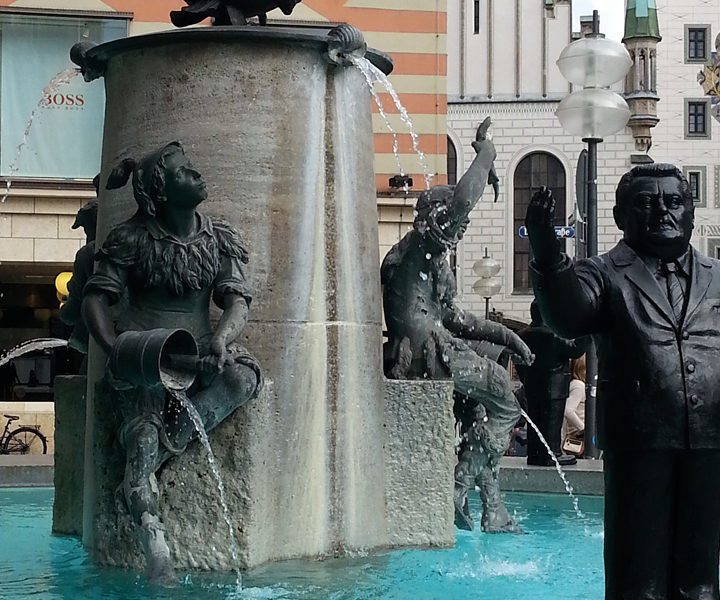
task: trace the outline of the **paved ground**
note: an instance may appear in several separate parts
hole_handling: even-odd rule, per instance
[[[501,468],[500,480],[502,490],[509,491],[539,492],[548,493],[565,493],[565,485],[561,479],[555,467],[549,467],[527,466],[525,457],[503,457],[500,464]],[[603,464],[602,460],[579,459],[575,465],[562,467],[568,481],[576,494],[589,495],[602,495],[604,490],[603,477]]]
[[[5,455],[0,457],[0,487],[53,487],[53,480],[54,464],[52,455],[27,455],[23,456]]]
[[[554,467],[527,466],[525,457],[504,457],[501,461],[501,486],[504,491],[542,492],[547,493],[565,493],[565,486]],[[41,487],[53,485],[53,458],[50,454],[38,456],[0,456],[0,487]],[[578,460],[577,465],[562,467],[569,482],[576,494],[595,495],[603,495],[603,464],[601,460]]]

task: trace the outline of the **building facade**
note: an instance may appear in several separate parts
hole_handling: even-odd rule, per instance
[[[585,143],[564,131],[554,114],[561,98],[571,91],[555,63],[562,49],[580,34],[572,32],[573,8],[571,0],[462,0],[448,5],[448,106],[449,170],[460,174],[472,158],[471,142],[477,125],[488,115],[493,119],[493,137],[498,153],[496,164],[502,196],[495,205],[488,191],[471,216],[471,226],[459,250],[457,275],[462,305],[478,312],[483,310],[484,300],[473,293],[473,264],[486,250],[501,263],[502,290],[490,303],[507,318],[527,322],[532,295],[527,276],[529,244],[517,235],[530,195],[541,185],[550,185],[559,203],[557,225],[571,224],[578,181],[577,162]],[[621,237],[612,217],[615,187],[621,175],[637,163],[650,160],[678,164],[697,191],[695,246],[714,255],[720,243],[717,206],[720,182],[719,148],[713,138],[713,104],[697,81],[698,72],[712,59],[720,9],[715,3],[700,3],[689,0],[627,0],[624,42],[635,61],[625,81],[612,88],[624,93],[633,113],[628,127],[598,145],[598,251],[605,252]],[[566,241],[567,251],[573,252],[573,241]],[[600,4],[601,32],[603,15]]]
[[[86,242],[82,229],[71,229],[78,209],[96,196],[91,180],[99,169],[103,130],[104,95],[102,79],[86,84],[69,59],[69,47],[80,41],[100,43],[119,38],[172,29],[168,13],[185,5],[184,0],[0,0],[0,247],[0,350],[33,338],[66,337],[70,332],[59,320],[59,302],[54,284],[57,274],[71,270],[75,253]],[[311,26],[350,23],[362,31],[369,46],[390,54],[395,66],[390,81],[408,115],[402,115],[388,90],[376,83],[377,97],[383,108],[374,108],[375,162],[381,253],[390,248],[411,221],[415,193],[390,184],[404,177],[423,187],[425,175],[435,183],[446,181],[446,98],[445,0],[303,0],[289,18],[275,10],[268,15],[270,25],[292,21]],[[52,451],[52,382],[55,375],[74,371],[80,361],[77,352],[60,350],[15,360],[19,382],[0,382],[0,404],[3,411],[22,415],[24,424],[42,423]],[[424,157],[420,160],[406,122],[411,121]],[[31,369],[39,380],[39,385],[27,386]]]
[[[515,0],[511,2],[463,0],[448,8],[448,142],[457,152],[457,173],[461,174],[472,159],[473,151],[470,145],[478,123],[491,116],[493,140],[497,151],[496,170],[500,180],[500,199],[495,204],[488,189],[471,216],[471,225],[458,250],[458,288],[462,305],[476,312],[484,311],[484,299],[473,293],[472,286],[477,279],[472,270],[472,264],[487,252],[501,264],[502,291],[491,299],[491,306],[509,319],[527,322],[532,294],[528,273],[530,250],[528,240],[518,236],[530,196],[543,184],[551,187],[558,203],[556,225],[568,225],[574,210],[577,160],[585,145],[581,140],[565,132],[554,114],[561,99],[572,90],[555,63],[562,49],[573,40],[572,26],[573,8],[570,0]],[[620,175],[627,169],[633,148],[631,134],[623,132],[600,143],[598,154],[599,247],[601,251],[611,246],[618,237],[611,216],[614,187]],[[566,250],[573,252],[573,242],[565,242]]]
[[[87,84],[74,74],[67,50],[78,41],[100,42],[172,28],[168,13],[186,4],[181,0],[0,0],[0,123],[2,138],[0,145],[0,189],[5,197],[0,208],[0,348],[8,348],[23,340],[63,333],[57,317],[58,301],[53,283],[57,274],[70,269],[75,253],[85,241],[82,229],[71,229],[77,209],[95,196],[91,181],[100,166],[104,98],[102,80]],[[390,80],[407,112],[424,159],[418,157],[406,121],[387,90],[376,83],[376,89],[386,120],[377,106],[373,118],[380,232],[386,250],[399,236],[414,196],[390,185],[390,179],[400,174],[413,179],[417,188],[428,174],[434,183],[445,181],[446,152],[445,95],[445,0],[304,0],[288,18],[277,10],[268,15],[271,24],[290,20],[312,25],[348,22],[364,32],[368,45],[388,53],[396,64]]]
[[[658,106],[659,121],[653,132],[650,154],[658,162],[671,162],[681,168],[691,184],[696,200],[696,220],[692,243],[710,256],[720,257],[720,126],[716,107],[719,93],[715,84],[708,86],[710,95],[706,95],[703,85],[697,81],[701,71],[707,74],[708,84],[712,84],[712,72],[717,79],[717,43],[720,32],[720,4],[712,2],[699,2],[691,0],[657,0],[657,18],[662,39],[657,48],[657,86],[660,99]]]

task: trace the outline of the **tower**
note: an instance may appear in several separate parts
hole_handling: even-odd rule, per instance
[[[660,35],[657,16],[656,0],[627,0],[624,37],[622,41],[626,46],[633,61],[633,65],[627,75],[625,81],[625,97],[632,113],[628,125],[632,131],[636,150],[647,153],[652,145],[651,129],[658,123],[657,110],[657,103],[660,99],[656,92],[657,72],[657,44],[662,39]]]

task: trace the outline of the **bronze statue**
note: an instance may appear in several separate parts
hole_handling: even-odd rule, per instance
[[[456,287],[454,278],[446,259],[447,253],[455,249],[469,223],[468,215],[479,199],[488,180],[495,156],[494,146],[481,131],[473,145],[478,155],[456,186],[439,185],[422,192],[417,202],[414,229],[389,251],[382,264],[383,301],[388,333],[385,355],[385,370],[388,377],[399,379],[452,378],[456,395],[455,412],[460,418],[464,435],[455,472],[455,498],[456,526],[472,530],[473,522],[467,509],[467,491],[475,487],[476,476],[480,476],[481,499],[483,503],[482,529],[489,532],[520,531],[508,513],[500,496],[497,463],[508,447],[513,426],[520,416],[520,409],[513,394],[508,373],[495,361],[482,357],[472,347],[473,342],[483,339],[509,348],[519,363],[532,363],[532,355],[520,338],[501,324],[476,317],[455,305]]]
[[[259,365],[247,351],[233,342],[246,324],[251,295],[244,272],[249,256],[236,231],[222,220],[202,215],[195,209],[207,196],[204,179],[193,167],[178,142],[172,142],[138,161],[126,158],[109,177],[107,188],[122,187],[131,175],[137,211],[130,219],[113,228],[96,254],[97,268],[84,287],[83,315],[91,335],[110,357],[107,378],[113,389],[113,400],[120,414],[118,437],[125,451],[124,500],[144,546],[148,576],[152,581],[173,579],[173,567],[159,514],[155,472],[168,458],[183,451],[196,432],[186,410],[160,385],[149,387],[133,384],[118,374],[117,348],[123,332],[186,329],[193,335],[199,348],[199,360],[193,366],[198,374],[187,395],[201,417],[206,430],[211,430],[242,404],[256,396],[262,383]],[[215,331],[210,326],[209,305],[210,299],[223,311]],[[127,292],[127,307],[113,324],[110,309]]]
[[[558,336],[543,322],[537,301],[533,301],[530,306],[531,322],[529,326],[519,331],[518,334],[528,346],[535,356],[532,366],[518,366],[517,371],[523,385],[528,408],[527,413],[542,434],[561,465],[575,464],[577,460],[575,456],[561,453],[561,433],[566,401],[570,391],[570,379],[569,358],[578,358],[586,352],[587,340],[568,340]],[[554,462],[533,427],[529,426],[527,434],[527,465],[554,466]]]
[[[687,180],[673,164],[654,164],[635,167],[619,180],[613,217],[624,238],[607,253],[574,263],[560,251],[553,229],[554,201],[547,188],[535,193],[527,210],[526,223],[534,256],[530,269],[535,293],[545,320],[560,335],[569,338],[592,334],[598,347],[598,444],[604,451],[605,493],[605,574],[607,599],[717,599],[720,540],[719,478],[715,476],[720,468],[720,371],[715,367],[720,346],[720,261],[699,254],[689,243],[694,223],[693,199]]]
[[[261,25],[265,25],[267,21],[266,13],[276,8],[280,8],[284,14],[290,15],[295,7],[302,0],[185,0],[187,5],[178,11],[171,11],[170,15],[172,23],[178,27],[183,27],[196,24],[209,17],[213,18],[213,25],[219,26],[224,25],[246,25],[248,18],[257,16]]]
[[[95,242],[96,234],[98,205],[97,200],[92,200],[84,205],[78,212],[71,228],[75,229],[82,227],[86,236],[86,243],[76,254],[73,265],[73,274],[68,284],[68,296],[60,311],[60,318],[66,324],[74,327],[68,345],[83,354],[87,354],[88,344],[88,332],[82,319],[81,310],[84,285],[92,274],[94,266]],[[93,179],[96,195],[98,191],[99,174]]]

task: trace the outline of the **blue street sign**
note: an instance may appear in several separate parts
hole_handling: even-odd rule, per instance
[[[556,226],[555,231],[556,237],[562,239],[575,238],[575,231],[573,227],[567,226]],[[520,226],[518,232],[518,236],[521,238],[527,238],[528,236],[527,230],[525,226]]]

